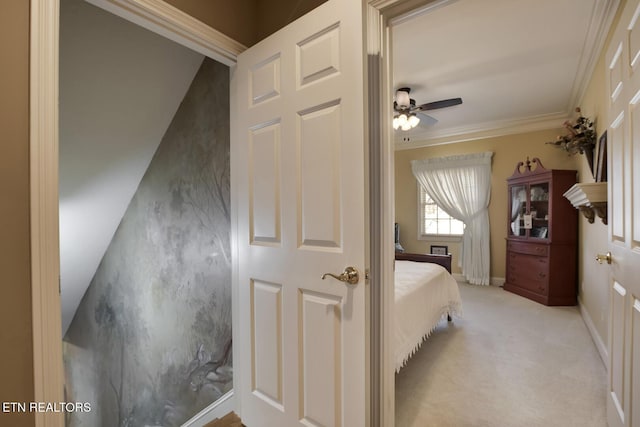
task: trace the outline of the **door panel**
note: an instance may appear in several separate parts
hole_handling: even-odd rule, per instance
[[[625,139],[624,136],[625,124],[623,114],[610,126],[611,142],[611,159],[614,166],[610,172],[609,182],[611,182],[611,215],[610,224],[614,239],[624,241],[624,171],[623,167]],[[616,168],[615,165],[620,165]]]
[[[640,375],[638,375],[640,368],[640,340],[640,300],[633,298],[632,315],[632,324],[631,329],[633,346],[631,349],[631,355],[630,359],[632,364],[630,372],[631,382],[631,390],[640,390]],[[640,393],[635,392],[631,397],[631,409],[637,411],[640,407]],[[640,417],[635,414],[632,417],[632,426],[636,427],[640,426]]]
[[[340,71],[340,24],[335,24],[313,35],[302,41],[297,45],[296,57],[298,62],[297,67],[299,71],[298,78],[298,84],[299,88],[305,85],[310,84],[324,77],[327,77]]]
[[[340,127],[341,106],[338,99],[325,104],[297,113],[299,134],[298,144],[299,196],[298,220],[299,230],[299,244],[301,248],[317,250],[328,249],[339,251],[341,247],[342,233],[341,228],[340,171],[341,165],[340,150],[341,144]]]
[[[249,72],[249,85],[251,105],[255,106],[273,98],[280,97],[280,84],[281,80],[280,69],[280,54],[276,53],[275,55],[260,62],[252,66]]]
[[[361,3],[330,0],[318,8],[241,54],[232,78],[236,91],[232,165],[234,171],[237,224],[237,273],[238,307],[236,364],[240,379],[234,385],[239,401],[238,409],[245,424],[252,427],[333,426],[364,427],[366,418],[366,358],[365,280],[353,285],[332,278],[320,279],[324,273],[340,274],[346,266],[353,266],[363,273],[365,269],[365,195],[363,15]]]
[[[620,420],[624,419],[624,408],[625,381],[624,362],[625,316],[625,302],[626,290],[617,283],[614,283],[613,290],[611,297],[611,335],[610,339],[611,343],[610,363],[611,369],[609,381],[610,387],[610,397],[613,401],[614,407]]]
[[[282,340],[283,331],[282,324],[282,285],[252,280],[251,285],[251,311],[252,317],[251,321],[252,363],[252,387],[255,395],[282,412],[283,357]]]
[[[278,246],[281,242],[281,205],[280,178],[281,174],[280,157],[280,123],[276,122],[262,124],[251,129],[249,139],[249,161],[250,181],[249,196],[250,200],[249,213],[251,243]]]
[[[610,139],[608,148],[609,166],[609,250],[612,255],[609,287],[610,291],[609,358],[609,375],[607,399],[607,420],[610,427],[640,425],[640,377],[637,373],[640,368],[640,285],[640,251],[638,245],[639,238],[640,218],[636,219],[640,206],[639,185],[636,178],[640,167],[640,111],[636,108],[640,98],[640,23],[639,19],[640,5],[639,0],[629,0],[626,4],[607,50],[606,58],[610,100],[607,111],[608,134]]]
[[[302,345],[300,356],[300,400],[301,404],[299,416],[303,425],[312,426],[341,426],[341,394],[342,362],[339,356],[342,352],[341,343],[343,338],[341,333],[343,317],[341,310],[342,303],[341,299],[331,295],[315,293],[311,291],[302,290],[299,295],[301,319],[300,338]]]
[[[634,119],[631,139],[635,142],[631,149],[630,155],[632,163],[630,173],[631,174],[630,181],[632,188],[632,201],[633,205],[632,212],[639,213],[640,211],[640,149],[638,149],[638,141],[640,141],[640,110],[638,109],[640,102],[640,89],[634,97],[631,107]],[[631,226],[632,228],[633,248],[637,249],[640,244],[640,221],[638,222],[632,222]]]

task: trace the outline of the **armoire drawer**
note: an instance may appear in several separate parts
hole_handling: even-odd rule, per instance
[[[542,281],[533,280],[529,278],[518,275],[513,275],[509,281],[511,285],[519,287],[543,295],[547,293],[548,286],[548,282]]]
[[[549,270],[548,258],[540,256],[534,256],[527,254],[523,254],[515,252],[509,252],[509,260],[507,268],[507,280],[510,284],[541,294],[546,294],[548,288]]]
[[[513,242],[509,241],[507,247],[508,251],[531,255],[544,256],[548,256],[548,246],[543,244],[539,244],[519,242]]]

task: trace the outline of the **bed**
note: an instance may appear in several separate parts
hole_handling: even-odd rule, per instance
[[[400,253],[396,253],[395,272],[395,325],[394,330],[395,366],[397,372],[401,369],[443,318],[447,317],[449,321],[452,314],[461,315],[461,300],[457,283],[451,274],[451,255],[435,255]]]

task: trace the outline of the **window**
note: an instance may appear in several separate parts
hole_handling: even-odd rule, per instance
[[[419,214],[418,221],[420,228],[420,236],[450,236],[455,237],[462,236],[464,229],[464,223],[450,216],[439,207],[424,190],[422,186],[418,184],[419,198]]]

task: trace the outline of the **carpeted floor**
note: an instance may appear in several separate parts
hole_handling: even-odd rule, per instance
[[[559,426],[606,427],[605,406],[606,370],[586,328],[577,307],[547,307],[498,288],[460,284],[464,315],[447,325],[444,321],[396,377],[396,427],[514,427]]]

